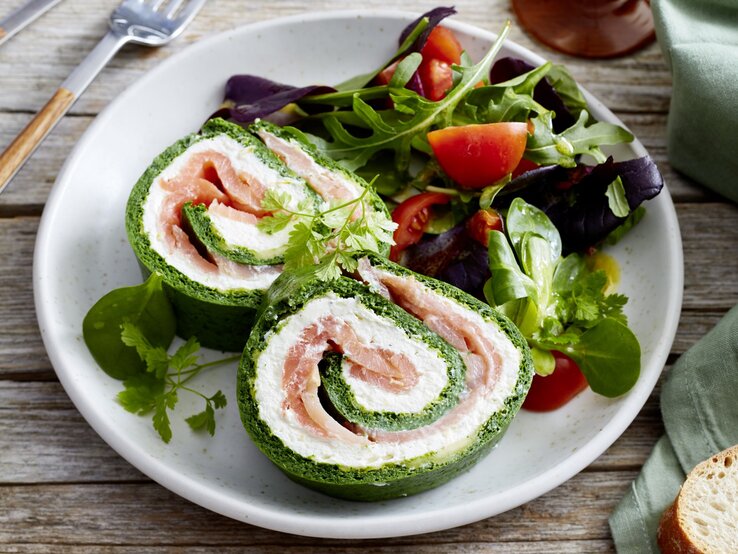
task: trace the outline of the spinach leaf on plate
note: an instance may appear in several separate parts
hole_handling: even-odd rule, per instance
[[[167,297],[162,289],[160,276],[154,272],[143,284],[116,289],[108,293],[95,303],[83,320],[83,339],[94,359],[107,374],[117,379],[124,379],[146,370],[146,365],[134,348],[123,343],[121,339],[121,326],[126,322],[136,325],[145,335],[152,345],[165,349],[169,347],[174,337],[176,325],[174,313]]]

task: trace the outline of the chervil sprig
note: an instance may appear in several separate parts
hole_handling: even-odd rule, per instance
[[[169,412],[174,409],[178,401],[180,391],[186,391],[203,399],[205,403],[204,410],[184,419],[193,430],[206,430],[212,437],[215,432],[215,410],[224,408],[228,402],[221,390],[209,396],[192,387],[188,383],[206,369],[238,360],[240,356],[234,356],[199,365],[197,353],[201,346],[193,336],[171,355],[162,347],[152,345],[140,328],[129,322],[124,322],[121,326],[121,340],[125,345],[133,347],[146,365],[146,371],[132,376],[124,381],[124,390],[117,395],[118,402],[128,411],[140,415],[146,415],[153,412],[152,420],[153,426],[165,443],[171,442],[172,434]]]
[[[289,195],[284,192],[267,191],[262,204],[263,208],[271,211],[272,215],[262,218],[257,226],[266,230],[280,230],[293,223],[284,257],[285,270],[315,266],[314,275],[321,280],[331,280],[339,277],[343,271],[352,272],[356,270],[356,261],[353,254],[362,251],[380,253],[383,245],[394,245],[392,236],[397,224],[379,214],[369,203],[371,197],[370,188],[365,188],[359,196],[354,199],[333,205],[321,212],[311,213],[292,209]]]

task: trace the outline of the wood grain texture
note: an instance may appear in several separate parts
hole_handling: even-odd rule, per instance
[[[567,541],[531,540],[500,543],[478,542],[472,538],[458,543],[440,543],[428,544],[420,543],[403,546],[389,546],[366,544],[370,541],[338,546],[320,544],[298,545],[220,546],[189,545],[185,547],[171,546],[146,547],[145,552],[149,554],[179,554],[184,551],[190,554],[220,553],[227,554],[330,554],[338,553],[357,554],[428,554],[433,553],[456,554],[575,554],[579,553],[608,552],[612,550],[612,543],[607,540],[579,540]],[[3,552],[11,553],[20,552],[28,554],[68,553],[83,554],[141,554],[142,546],[116,545],[61,545],[56,544],[11,544],[3,545]]]
[[[34,484],[76,482],[89,483],[143,481],[148,480],[104,443],[86,423],[57,381],[43,382],[16,381],[3,383],[0,389],[0,466],[4,470],[0,476],[0,486],[11,484]],[[657,388],[633,424],[613,446],[585,471],[635,470],[640,467],[647,457],[654,443],[663,431],[660,419]],[[111,409],[122,409],[114,405],[111,398]]]
[[[204,9],[182,37],[164,49],[125,48],[102,73],[0,197],[0,469],[0,552],[161,553],[297,553],[548,553],[613,552],[606,520],[663,432],[658,403],[661,380],[632,425],[602,456],[572,480],[538,499],[505,514],[456,529],[414,537],[368,541],[318,540],[272,532],[229,520],[191,504],[148,480],[104,443],[78,413],[56,379],[42,345],[33,309],[32,254],[40,212],[57,174],[70,151],[95,116],[124,88],[168,57],[205,36],[251,22],[308,11],[347,8],[340,0],[276,0],[244,4],[239,0],[208,1]],[[669,74],[656,44],[626,58],[604,61],[579,60],[556,53],[533,42],[517,25],[510,38],[556,62],[565,63],[579,81],[617,114],[645,145],[661,169],[676,205],[684,246],[685,268],[684,306],[672,351],[671,362],[704,335],[738,300],[738,208],[677,173],[668,164],[665,137],[671,90]],[[105,32],[109,11],[120,0],[66,0],[0,48],[0,150],[10,142]],[[507,0],[467,0],[457,3],[458,19],[495,31],[511,14]],[[408,0],[400,8],[420,12],[436,6],[436,0]],[[2,0],[3,14],[19,6],[25,0]],[[365,0],[360,7],[383,10],[385,2]]]
[[[299,546],[343,549],[354,546],[363,552],[374,547],[415,548],[421,545],[443,553],[446,545],[472,542],[497,544],[561,540],[562,533],[571,541],[599,540],[609,546],[609,533],[605,519],[622,495],[636,471],[583,472],[547,495],[504,514],[462,527],[415,537],[360,541],[311,539],[263,530],[217,515],[184,500],[153,483],[11,485],[0,487],[0,506],[13,507],[0,511],[0,545],[18,543],[34,543],[62,545],[125,545],[148,549],[160,546],[205,546],[218,547]],[[576,499],[577,509],[572,509],[572,499]]]
[[[36,149],[64,115],[75,100],[74,94],[66,88],[60,87],[10,144],[0,156],[0,194],[7,185],[10,180]]]

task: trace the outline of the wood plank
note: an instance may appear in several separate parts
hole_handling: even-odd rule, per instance
[[[77,482],[122,482],[148,480],[103,442],[77,411],[58,381],[43,382],[11,381],[0,381],[0,465],[4,470],[0,477],[0,485],[18,483],[22,484]],[[613,446],[590,466],[589,470],[596,471],[630,470],[639,468],[648,456],[655,442],[663,432],[658,401],[660,387],[657,387],[633,423]]]
[[[399,546],[395,545],[386,546],[377,541],[355,541],[349,544],[332,545],[319,543],[319,545],[295,545],[221,546],[186,545],[186,551],[190,554],[206,554],[210,553],[235,554],[318,554],[328,553],[395,554],[427,554],[431,553],[458,554],[508,554],[512,552],[519,554],[565,554],[614,552],[612,542],[608,540],[542,541],[531,539],[524,542],[489,543],[476,541],[452,543],[443,543],[427,545],[420,542],[410,545]],[[116,545],[69,545],[61,546],[57,544],[3,544],[3,551],[9,553],[22,552],[26,554],[46,554],[52,551],[59,554],[71,553],[80,554],[140,554],[142,546]],[[144,545],[145,551],[149,554],[182,553],[181,547],[151,547]]]
[[[713,203],[676,205],[684,244],[685,270],[685,284],[683,314],[672,352],[678,354],[683,352],[717,322],[724,313],[738,302],[738,257],[734,246],[738,243],[738,207],[729,204]],[[34,375],[48,377],[50,366],[41,342],[33,309],[32,274],[31,262],[38,218],[32,217],[0,218],[0,312],[0,376],[17,376],[25,378]]]
[[[51,366],[42,344],[35,315],[32,288],[32,255],[39,218],[22,218],[0,219],[0,375],[39,373],[47,373]]]
[[[229,546],[252,547],[261,545],[280,546],[350,547],[355,541],[313,539],[277,533],[243,524],[203,509],[152,483],[130,483],[126,484],[95,484],[25,485],[0,487],[0,504],[6,508],[0,512],[0,544],[36,543],[60,545],[117,545],[139,546],[146,549],[164,546]],[[610,536],[605,520],[637,473],[626,471],[581,474],[547,495],[507,513],[459,528],[413,537],[366,541],[367,546],[375,544],[404,546],[420,544],[439,547],[455,543],[504,543],[530,541],[554,541],[563,536],[571,540],[594,540],[608,542]]]
[[[148,479],[111,449],[84,420],[58,382],[18,382],[0,381],[0,465],[3,469],[0,484],[13,483],[71,482],[129,481],[147,481]]]
[[[64,162],[79,139],[92,121],[92,117],[66,116],[18,173],[0,197],[0,215],[16,215],[21,208],[21,213],[40,214],[49,193]],[[0,149],[8,145],[32,117],[30,114],[8,113],[0,113]]]
[[[119,0],[67,0],[6,44],[0,52],[0,72],[4,77],[0,97],[0,110],[35,111],[47,100],[59,84],[92,48],[105,31],[108,14]],[[201,13],[180,38],[165,48],[151,49],[128,47],[116,57],[74,108],[75,113],[96,114],[130,83],[168,57],[201,38],[245,24],[287,15],[322,10],[346,9],[347,3],[340,0],[323,0],[318,4],[310,0],[284,0],[260,3],[244,10],[238,0],[223,0],[206,4]],[[564,62],[580,82],[612,109],[632,111],[666,111],[669,101],[670,79],[658,46],[654,44],[634,55],[614,60],[598,61],[580,60],[554,52],[535,42],[515,23],[511,39],[557,62]],[[458,6],[457,20],[473,23],[491,31],[499,30],[506,19],[514,19],[507,1],[469,0]],[[420,12],[437,6],[433,0],[403,4],[402,9]],[[370,9],[387,9],[387,3],[380,0],[365,0],[360,7]],[[20,0],[12,0],[3,4],[17,5]]]

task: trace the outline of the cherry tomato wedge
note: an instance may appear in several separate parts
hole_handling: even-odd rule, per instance
[[[381,85],[388,85],[392,78],[399,64],[399,60],[384,68],[375,78],[376,84]]]
[[[452,31],[444,27],[435,27],[431,32],[421,52],[424,60],[434,59],[442,61],[448,64],[459,64],[461,59],[462,47]]]
[[[489,232],[494,230],[503,231],[503,222],[497,210],[491,209],[479,210],[466,222],[467,231],[472,238],[487,248],[489,244]]]
[[[555,368],[553,373],[545,377],[535,375],[529,392],[523,404],[524,409],[537,412],[552,411],[564,405],[587,387],[587,382],[576,363],[569,357],[557,351],[552,351],[555,361]]]
[[[541,167],[536,163],[531,161],[524,158],[520,160],[520,161],[516,168],[512,172],[512,177],[513,179],[526,172]]]
[[[526,123],[512,122],[499,122],[501,123],[477,124],[445,128],[428,133],[427,138],[439,163],[447,175],[462,187],[473,189],[479,189],[494,183],[515,169],[521,161],[526,145],[528,133]]]
[[[419,241],[422,237],[430,217],[430,206],[445,204],[450,201],[450,196],[442,193],[425,192],[409,198],[396,207],[392,213],[392,220],[399,225],[393,234],[395,245],[391,247],[390,259],[396,261],[403,250]]]
[[[450,65],[446,62],[434,59],[422,62],[418,69],[418,73],[425,93],[425,97],[433,101],[441,100],[449,89],[453,87],[453,72]]]

